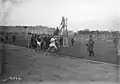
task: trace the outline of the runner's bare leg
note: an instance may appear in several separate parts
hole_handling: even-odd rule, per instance
[[[47,55],[47,54],[51,47],[49,47],[46,51],[45,55]]]

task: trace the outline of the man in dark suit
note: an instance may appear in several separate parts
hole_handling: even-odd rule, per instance
[[[93,35],[89,35],[88,47],[89,55],[89,56],[93,55],[94,57],[94,49],[93,51],[94,46],[94,42],[92,36]]]
[[[63,47],[63,38],[64,37],[60,36],[60,47]]]

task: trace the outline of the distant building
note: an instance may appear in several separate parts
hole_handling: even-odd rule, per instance
[[[52,35],[54,34],[55,29],[53,28],[48,28],[48,30],[47,34]]]
[[[21,28],[14,26],[1,26],[0,31],[7,32],[20,32],[18,33],[23,32],[25,31],[23,26],[21,26]],[[2,29],[1,30],[1,28],[2,28]]]
[[[26,33],[30,32],[31,33],[44,34],[53,34],[55,29],[54,28],[50,28],[42,26],[0,26],[0,31],[7,32],[11,32],[24,33],[22,32]]]
[[[26,33],[30,32],[31,33],[44,34],[50,34],[50,35],[54,33],[54,28],[50,28],[41,26],[34,26],[32,27],[33,26],[29,27],[26,29]]]

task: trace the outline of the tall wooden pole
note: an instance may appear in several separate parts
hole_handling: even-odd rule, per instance
[[[67,36],[68,38],[68,34],[67,23],[68,18],[66,18],[66,28]]]

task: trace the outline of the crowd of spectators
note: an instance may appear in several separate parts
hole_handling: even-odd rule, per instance
[[[39,49],[37,48],[45,50],[48,49],[50,43],[50,39],[54,36],[53,35],[39,34],[35,34],[29,33],[24,35],[28,36],[27,37],[28,43],[27,47],[28,45],[28,48]],[[17,33],[7,32],[6,33],[2,32],[1,34],[0,32],[0,36],[1,42],[5,42],[8,41],[8,37],[9,35],[12,39],[10,40],[12,40],[12,44],[15,45],[16,43],[16,37],[18,34]],[[61,36],[57,37],[56,38],[56,43],[57,47],[63,47],[63,37]],[[41,45],[40,47],[37,43],[37,41],[41,43]]]

